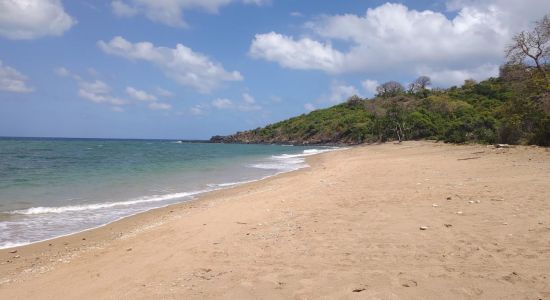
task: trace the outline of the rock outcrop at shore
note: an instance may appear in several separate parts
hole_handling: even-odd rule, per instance
[[[223,136],[219,135],[211,137],[210,142],[215,143],[238,144],[272,144],[295,145],[343,145],[358,144],[352,141],[344,142],[338,139],[330,138],[318,138],[303,140],[305,139],[294,139],[290,137],[282,135],[268,138],[257,134],[255,131],[247,131],[243,132],[238,132],[232,135]]]

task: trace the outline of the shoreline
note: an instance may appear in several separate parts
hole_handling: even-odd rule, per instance
[[[346,149],[346,147],[342,147],[338,148],[331,148],[330,150],[326,150],[323,148],[314,153],[309,153],[287,154],[293,157],[298,157],[303,159],[305,165],[297,165],[294,169],[282,170],[273,169],[273,174],[265,175],[258,178],[243,181],[229,182],[225,182],[217,184],[209,184],[203,189],[199,190],[174,192],[173,194],[187,194],[180,197],[181,201],[163,204],[157,207],[150,208],[119,217],[106,223],[68,233],[66,233],[36,241],[16,243],[6,242],[9,246],[4,246],[0,247],[0,252],[3,250],[17,250],[16,248],[24,247],[39,243],[44,243],[61,238],[68,237],[72,235],[86,232],[92,230],[99,229],[103,227],[122,220],[131,217],[154,210],[159,209],[192,201],[195,201],[199,198],[210,193],[225,189],[229,189],[240,186],[264,180],[287,173],[298,171],[298,170],[310,167],[307,161],[307,158],[316,155],[328,152],[337,151]],[[32,209],[50,209],[55,210],[60,207],[35,207]],[[97,205],[110,205],[117,206],[117,202],[98,203]],[[168,195],[156,195],[159,197],[171,196],[172,194]],[[130,202],[135,200],[126,200]],[[29,209],[20,209],[24,211]],[[97,204],[89,204],[92,206]]]
[[[0,248],[0,271],[7,261],[12,268],[6,268],[10,271],[25,270],[36,267],[34,263],[30,264],[13,258],[22,254],[31,262],[45,253],[53,253],[57,256],[64,257],[70,256],[74,253],[96,248],[119,238],[123,238],[125,234],[131,234],[135,231],[139,231],[141,227],[154,224],[154,219],[165,218],[176,210],[182,210],[195,208],[203,202],[211,200],[216,197],[222,192],[230,192],[235,189],[246,189],[248,185],[252,185],[311,168],[316,161],[316,157],[331,152],[351,149],[353,145],[333,150],[303,156],[306,166],[288,171],[281,171],[261,178],[201,192],[186,200],[150,209],[123,217],[105,224],[75,232],[43,240],[6,248]],[[3,282],[2,272],[0,272],[0,287]],[[66,261],[63,257],[60,261]]]
[[[523,147],[500,149],[482,145],[454,145],[426,142],[406,142],[401,144],[367,145],[305,157],[309,167],[253,182],[208,193],[194,200],[147,211],[86,232],[17,248],[17,253],[10,253],[13,248],[0,250],[0,298],[12,299],[45,298],[138,298],[230,298],[234,299],[343,298],[439,299],[444,298],[546,298],[550,295],[550,223],[547,219],[550,204],[546,199],[550,192],[550,152],[547,148]]]

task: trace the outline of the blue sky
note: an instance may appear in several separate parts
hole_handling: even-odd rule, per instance
[[[459,84],[470,77],[479,80],[498,74],[498,65],[503,62],[503,50],[512,35],[550,11],[550,1],[538,0],[517,1],[509,0],[457,0],[388,2],[384,1],[232,0],[120,0],[116,1],[0,0],[0,136],[30,136],[204,139],[216,134],[225,134],[261,126],[315,109],[333,105],[354,94],[370,98],[377,84],[389,80],[397,80],[405,85],[421,74],[431,76],[434,86],[446,87]]]

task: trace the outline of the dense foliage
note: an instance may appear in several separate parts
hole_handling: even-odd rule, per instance
[[[212,141],[223,142],[263,143],[320,144],[354,144],[392,140],[404,140],[433,139],[456,143],[471,142],[550,145],[550,89],[546,79],[533,75],[528,67],[506,66],[502,69],[500,78],[492,78],[479,83],[468,79],[462,87],[452,87],[446,90],[425,88],[380,95],[373,99],[364,99],[354,96],[343,103],[329,108],[316,110],[306,114],[260,128],[225,137],[214,137]]]
[[[261,128],[228,136],[217,136],[212,138],[212,142],[247,143],[337,144],[357,144],[367,142],[382,142],[388,140],[433,139],[456,143],[474,142],[487,143],[532,144],[550,146],[550,14],[535,22],[532,30],[519,32],[512,38],[512,42],[506,50],[507,62],[501,69],[500,76],[479,83],[467,79],[462,87],[452,87],[445,90],[428,88],[431,83],[430,77],[421,76],[411,83],[407,91],[399,82],[391,81],[382,84],[377,88],[378,96],[373,99],[362,99],[356,96],[351,97],[344,103],[326,109],[322,109]]]

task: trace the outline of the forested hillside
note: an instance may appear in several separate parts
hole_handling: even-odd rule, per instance
[[[550,145],[550,20],[548,16],[537,22],[533,31],[521,33],[515,36],[513,42],[506,51],[508,61],[501,67],[499,76],[478,83],[472,80],[466,80],[462,86],[445,89],[430,88],[430,78],[422,75],[406,89],[399,83],[392,80],[377,87],[378,95],[372,99],[363,99],[357,96],[353,96],[343,103],[326,109],[321,109],[264,127],[227,136],[214,136],[211,142],[238,143],[328,144],[358,144],[368,142],[381,142],[391,140],[405,140],[432,139],[456,143],[463,143],[467,142]]]

